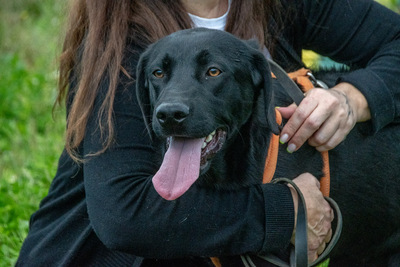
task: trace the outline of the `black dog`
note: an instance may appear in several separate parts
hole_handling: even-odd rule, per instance
[[[152,180],[156,189],[165,199],[174,199],[180,196],[195,182],[207,186],[233,189],[261,182],[265,159],[271,133],[280,133],[275,120],[274,107],[287,105],[291,102],[278,83],[271,78],[269,66],[262,53],[247,41],[242,41],[225,32],[202,29],[180,31],[164,38],[152,45],[141,57],[138,68],[137,95],[150,133],[155,137],[166,139],[168,148],[162,166]],[[359,266],[354,264],[373,266],[387,266],[390,258],[392,266],[399,266],[400,242],[400,125],[388,126],[373,137],[361,134],[367,125],[359,124],[353,129],[344,142],[330,152],[331,184],[331,196],[340,206],[344,221],[342,236],[331,256],[331,266]],[[296,178],[300,173],[309,172],[321,178],[322,161],[320,154],[313,148],[306,145],[291,155],[281,146],[275,177]]]

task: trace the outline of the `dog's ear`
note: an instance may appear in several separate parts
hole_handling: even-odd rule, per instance
[[[150,95],[149,84],[147,75],[145,71],[148,60],[148,53],[144,52],[141,56],[138,63],[137,67],[136,92],[137,99],[146,125],[146,127],[151,138],[153,139],[153,135],[151,127],[151,122],[152,110],[150,102]]]
[[[272,77],[268,62],[267,61],[262,53],[258,51],[256,51],[253,56],[253,65],[254,69],[252,72],[252,77],[254,84],[260,88],[259,97],[257,105],[257,109],[258,111],[265,121],[266,124],[271,131],[275,134],[279,134],[280,132],[279,126],[276,121],[275,109],[274,94],[272,83]]]

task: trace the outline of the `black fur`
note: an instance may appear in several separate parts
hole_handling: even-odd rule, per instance
[[[188,137],[202,137],[219,128],[227,130],[227,140],[223,148],[211,161],[210,167],[202,173],[198,182],[206,186],[211,186],[223,189],[233,189],[255,183],[260,183],[267,151],[270,133],[278,133],[279,129],[275,121],[274,110],[275,106],[283,106],[292,102],[285,95],[277,82],[271,79],[268,64],[263,55],[251,44],[240,40],[225,32],[202,29],[194,29],[175,33],[152,45],[141,57],[138,68],[137,87],[137,94],[149,131],[154,137],[163,138],[172,135]],[[339,205],[343,213],[344,223],[342,236],[331,256],[331,266],[344,266],[343,261],[368,266],[386,266],[391,258],[393,266],[399,265],[400,241],[400,125],[390,125],[373,136],[362,135],[361,129],[367,125],[359,124],[353,129],[344,142],[330,152],[331,184],[331,196]],[[275,177],[294,178],[303,172],[309,172],[321,178],[322,166],[321,155],[313,148],[306,145],[293,154],[286,153],[285,146],[281,146]],[[188,107],[189,111],[185,120],[177,125],[161,126],[154,112],[162,103],[180,103]],[[223,72],[217,77],[210,77],[205,74],[210,67],[216,67]],[[161,79],[154,78],[153,72],[158,69],[163,69],[165,76]]]

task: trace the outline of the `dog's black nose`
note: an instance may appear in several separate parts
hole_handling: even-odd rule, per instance
[[[186,119],[189,114],[189,108],[187,105],[180,103],[163,103],[156,108],[156,117],[159,122],[162,126],[169,125],[176,125],[181,123]]]

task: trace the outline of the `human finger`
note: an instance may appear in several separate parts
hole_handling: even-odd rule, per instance
[[[333,232],[331,227],[330,229],[324,240],[325,243],[329,243],[332,237]]]
[[[278,110],[281,114],[283,118],[288,119],[292,116],[295,111],[297,107],[298,106],[294,103],[286,107],[279,107],[277,108]]]
[[[330,140],[331,142],[334,140],[331,140],[334,135],[337,134],[341,122],[335,117],[330,116],[321,126],[320,126],[318,130],[314,132],[312,136],[308,139],[308,144],[315,147],[319,147],[324,145],[328,143]]]
[[[293,152],[300,148],[303,144],[313,136],[314,136],[316,132],[320,131],[321,127],[328,121],[334,120],[334,118],[331,119],[331,111],[326,109],[323,105],[318,105],[308,116],[299,127],[292,137],[288,143],[288,152]],[[328,131],[328,134],[333,134],[333,131]],[[325,134],[325,129],[322,134]],[[333,127],[328,125],[327,127]]]
[[[315,190],[311,187],[317,187],[319,190],[320,186],[320,183],[318,179],[316,177],[309,173],[303,173],[294,179],[293,180],[293,181],[300,189],[303,193],[303,186],[305,190],[306,189],[308,189]]]
[[[295,134],[302,125],[304,122],[310,115],[318,105],[318,101],[316,99],[312,98],[305,98],[296,109],[286,124],[283,128],[281,132],[280,141],[281,143],[285,143],[289,141]]]
[[[332,116],[326,121],[324,123],[318,130],[308,141],[309,145],[316,147],[320,151],[326,151],[332,149],[342,142],[355,125],[355,120],[351,117],[347,116],[343,116],[343,110],[339,110]]]
[[[338,128],[330,138],[328,141],[323,144],[316,146],[315,145],[316,150],[317,150],[321,152],[330,150],[334,148],[342,142],[344,141],[351,129],[344,129]]]
[[[311,263],[317,260],[318,259],[318,255],[316,251],[309,251],[308,254],[308,262]]]
[[[344,133],[337,131],[339,132],[330,138],[325,144],[318,146],[315,147],[317,151],[321,152],[328,151],[334,148],[342,142],[345,138],[347,134],[342,134]]]
[[[317,251],[317,255],[321,255],[325,249],[326,248],[326,244],[327,243],[323,242],[320,247],[319,247]]]

